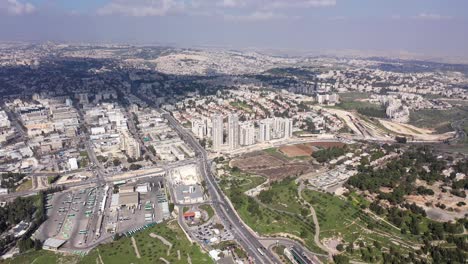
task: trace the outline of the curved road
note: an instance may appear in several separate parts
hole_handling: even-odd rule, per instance
[[[463,142],[465,141],[467,136],[465,130],[464,132],[463,125],[466,123],[464,122],[468,122],[468,119],[460,119],[462,120],[458,120],[451,123],[451,127],[455,130],[456,134],[456,136],[452,139],[448,141],[452,142],[456,142],[455,143],[459,142]]]
[[[176,130],[183,139],[190,145],[201,159],[200,161],[201,173],[207,184],[207,189],[210,195],[214,209],[222,221],[228,224],[232,230],[234,235],[238,241],[248,253],[251,256],[256,260],[256,263],[282,263],[274,253],[266,249],[265,244],[277,243],[279,242],[284,245],[294,246],[302,251],[312,256],[319,255],[308,250],[298,242],[287,238],[260,237],[245,224],[239,216],[228,199],[224,194],[217,183],[211,171],[211,164],[207,157],[206,151],[193,136],[189,133],[168,113],[162,114]],[[314,263],[321,263],[316,257]],[[262,248],[262,254],[256,249]]]
[[[211,164],[208,159],[206,151],[193,136],[184,129],[172,116],[167,113],[163,113],[163,117],[167,119],[171,125],[178,133],[192,148],[200,159],[199,167],[201,175],[205,179],[208,193],[213,201],[213,207],[216,212],[223,223],[227,227],[232,231],[235,238],[247,252],[255,261],[257,263],[281,263],[272,252],[266,250],[258,251],[264,247],[260,242],[257,237],[252,234],[235,212],[234,208],[230,204],[220,189],[211,171]],[[220,206],[220,204],[224,204],[224,206]]]
[[[320,240],[320,227],[316,214],[314,207],[302,197],[302,192],[304,188],[304,187],[302,180],[298,189],[298,194],[299,198],[303,200],[305,204],[309,206],[315,227],[314,237],[314,241],[317,246],[324,251],[328,253],[329,257],[331,257],[331,253],[330,249],[323,245]]]

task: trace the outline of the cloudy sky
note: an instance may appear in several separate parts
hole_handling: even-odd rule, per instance
[[[468,0],[462,0],[0,0],[0,40],[91,42],[111,42],[145,44],[172,44],[184,46],[219,46],[235,48],[261,48],[311,51],[332,50],[351,50],[406,51],[414,53],[468,57]]]

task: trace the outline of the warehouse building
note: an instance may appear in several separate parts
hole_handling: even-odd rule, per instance
[[[57,251],[62,245],[66,243],[66,240],[62,240],[54,238],[49,238],[43,242],[43,248],[44,250]]]
[[[119,193],[130,193],[134,192],[134,186],[132,185],[123,185],[119,187]]]
[[[120,193],[119,198],[119,207],[125,206],[126,207],[134,207],[138,206],[139,202],[139,193],[137,192],[133,192],[131,193]]]

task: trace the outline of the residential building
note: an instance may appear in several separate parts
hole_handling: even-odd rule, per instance
[[[251,145],[255,144],[255,129],[254,125],[250,122],[246,122],[241,124],[239,129],[240,139],[239,141],[240,145],[245,146]]]
[[[239,119],[237,114],[233,113],[231,113],[228,117],[228,140],[230,149],[237,149],[239,146]]]
[[[223,143],[223,117],[219,114],[215,114],[212,118],[212,145],[214,150],[218,150],[222,147]]]
[[[265,119],[265,120],[260,121],[259,128],[259,133],[258,140],[259,142],[263,142],[271,140],[271,123],[269,120]]]

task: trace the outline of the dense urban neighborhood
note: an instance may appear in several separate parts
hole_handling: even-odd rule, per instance
[[[212,49],[191,49],[156,46],[4,42],[0,47],[0,263],[342,263],[467,263],[468,257],[468,65],[377,57],[281,56],[258,52]]]

